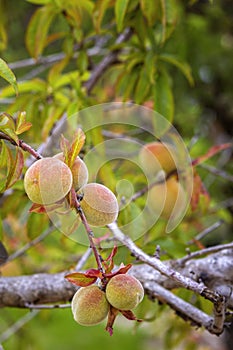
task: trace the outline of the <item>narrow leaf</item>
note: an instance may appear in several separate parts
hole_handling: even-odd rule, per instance
[[[10,68],[9,68],[7,64],[4,60],[0,58],[0,76],[8,82],[14,89],[16,94],[18,94],[18,88],[16,78],[14,74]]]
[[[168,76],[163,73],[158,76],[158,77],[153,88],[154,100],[154,109],[163,116],[169,121],[172,122],[174,115],[174,102],[173,95],[170,84]]]
[[[30,55],[36,59],[40,56],[44,49],[46,45],[47,41],[47,37],[50,26],[56,14],[56,9],[51,3],[45,6],[38,9],[33,15],[29,23],[26,35],[26,45]]]
[[[23,168],[24,164],[24,159],[22,150],[19,148],[17,148],[16,153],[16,157],[14,163],[12,163],[8,174],[7,177],[6,185],[6,189],[12,187],[13,185],[19,178],[22,173]]]
[[[203,155],[193,160],[192,163],[193,166],[196,166],[202,163],[208,159],[212,157],[221,151],[226,150],[224,149],[232,148],[233,146],[233,144],[231,143],[226,143],[224,144],[223,144],[211,147],[206,154]]]
[[[68,157],[70,146],[70,144],[68,140],[62,135],[61,136],[60,147],[63,153],[64,157],[66,163],[68,163]]]
[[[108,8],[110,4],[111,0],[97,0],[93,13],[93,18],[95,29],[97,32],[98,33],[100,32],[101,26],[105,13]]]
[[[69,151],[68,160],[68,165],[71,169],[73,165],[73,164],[84,144],[85,140],[85,135],[83,131],[79,128],[75,133],[75,135]]]
[[[122,31],[123,27],[124,20],[126,13],[129,2],[129,0],[117,0],[115,4],[115,12],[117,27],[118,32]]]
[[[91,277],[102,278],[102,273],[97,269],[90,269],[86,271],[85,274],[86,277]]]
[[[183,74],[186,78],[192,87],[194,85],[194,81],[191,70],[190,66],[185,62],[182,61],[174,55],[168,54],[162,54],[164,55],[159,55],[158,58],[159,59],[165,62],[167,62],[177,67]]]
[[[154,23],[158,15],[158,3],[157,1],[149,0],[140,0],[140,4],[142,11],[143,14],[146,18],[150,26],[152,26]]]
[[[94,283],[97,279],[96,277],[91,277],[87,276],[83,273],[76,272],[66,275],[65,277],[68,281],[76,285],[81,287],[85,287],[90,285]]]
[[[26,131],[30,129],[32,125],[32,123],[26,121],[26,112],[22,111],[24,112],[20,112],[17,118],[16,123],[16,129],[15,131],[17,135],[21,134]]]
[[[129,320],[133,320],[138,322],[142,322],[143,321],[142,319],[138,319],[131,310],[120,310],[121,314],[126,318]]]

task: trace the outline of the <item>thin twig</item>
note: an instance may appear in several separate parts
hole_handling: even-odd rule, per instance
[[[210,233],[212,232],[219,227],[224,223],[226,222],[222,219],[218,221],[212,225],[208,227],[201,232],[197,235],[191,240],[186,243],[189,245],[190,245],[194,243],[195,241],[199,241],[205,237]]]
[[[18,331],[27,323],[32,319],[38,314],[39,310],[34,310],[30,312],[29,312],[24,316],[17,321],[3,333],[2,334],[0,337],[0,342],[4,342],[8,339]]]
[[[203,163],[199,165],[200,167],[205,169],[209,171],[211,173],[217,176],[221,177],[226,180],[232,182],[233,182],[233,176],[222,170],[204,163]]]
[[[92,249],[90,248],[88,248],[84,254],[82,256],[75,267],[76,272],[77,271],[81,270],[84,265],[90,256],[92,252]]]
[[[25,245],[9,256],[7,260],[1,265],[4,265],[16,259],[25,254],[25,252],[31,248],[32,247],[39,243],[44,239],[52,232],[54,231],[54,227],[50,227],[37,237]]]
[[[112,51],[106,56],[104,58],[93,70],[91,74],[91,76],[88,81],[84,83],[84,87],[85,87],[88,94],[89,94],[99,79],[111,64],[113,64],[116,60],[119,53],[120,49],[117,49]],[[133,32],[131,28],[127,28],[117,39],[114,45],[118,45],[126,41],[132,36]]]
[[[232,243],[218,245],[211,247],[206,248],[190,253],[186,256],[182,258],[176,260],[176,264],[177,264],[180,266],[184,266],[186,262],[194,258],[200,257],[201,256],[210,254],[218,252],[224,250],[233,248],[233,242],[230,242]]]
[[[23,150],[29,153],[35,158],[38,160],[42,158],[42,157],[35,149],[25,142],[23,140],[19,139],[19,144],[17,145],[17,144],[11,137],[7,135],[2,132],[0,132],[0,139],[3,139],[9,141],[12,145],[16,146],[18,146]]]
[[[80,217],[83,224],[87,233],[88,238],[90,243],[90,247],[92,250],[95,257],[96,261],[99,271],[104,272],[102,265],[102,259],[97,249],[93,240],[94,236],[94,234],[87,221],[85,215],[77,198],[76,192],[75,191],[73,187],[71,190],[71,195],[74,201],[75,208]]]
[[[25,303],[25,308],[29,308],[30,310],[39,309],[37,310],[48,309],[54,309],[58,308],[61,309],[70,308],[71,304],[70,303],[64,304],[37,304]]]

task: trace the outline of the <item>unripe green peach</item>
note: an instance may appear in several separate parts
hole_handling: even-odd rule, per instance
[[[77,190],[86,184],[87,184],[88,180],[88,170],[86,165],[83,160],[79,157],[77,157],[74,162],[73,166],[72,166],[71,170],[73,177],[73,185],[75,189],[76,190]],[[57,154],[52,158],[60,159],[58,160],[64,161],[64,156],[62,152]]]
[[[140,151],[139,156],[140,161],[144,169],[148,174],[152,176],[157,175],[158,171],[163,170],[167,173],[171,172],[171,171],[176,169],[176,156],[175,149],[171,145],[164,143],[156,142],[152,142],[143,146]]]
[[[186,197],[184,189],[175,176],[171,176],[168,180],[154,186],[149,190],[148,195],[148,205],[155,213],[160,214],[162,218],[168,219],[171,215],[175,215],[179,212],[183,211],[185,207],[186,203]],[[176,205],[175,213],[172,211]]]
[[[86,217],[88,223],[93,226],[103,226],[111,223],[116,220],[118,213],[118,205],[117,200],[115,196],[111,190],[104,186],[100,184],[94,183],[89,183],[81,188],[78,193],[83,196],[83,198],[80,203],[83,211]]]
[[[120,274],[111,278],[107,285],[106,290],[106,297],[109,303],[114,307],[121,310],[130,310],[136,307],[142,300],[144,296],[144,290],[139,280],[132,276],[125,274]]]
[[[54,203],[60,200],[65,197],[70,190],[72,186],[72,175],[71,171],[67,165],[61,161],[54,158],[49,157],[47,158],[43,158],[37,161],[30,166],[27,170],[25,174],[24,180],[24,184],[25,190],[29,198],[32,202],[45,205]]]
[[[87,287],[81,287],[75,294],[72,300],[71,307],[72,311],[75,321],[81,325],[88,326],[95,325],[99,323],[105,319],[108,313],[109,309],[109,304],[103,291],[101,291],[99,287],[95,285],[92,285]]]

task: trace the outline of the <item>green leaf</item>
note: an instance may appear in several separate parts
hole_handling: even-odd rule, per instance
[[[7,180],[6,182],[5,189],[7,189],[13,186],[13,185],[19,178],[22,173],[23,168],[24,164],[24,159],[22,150],[19,148],[17,148],[16,151],[16,156],[14,162],[12,162],[10,167],[9,172],[7,176]]]
[[[98,34],[100,32],[101,26],[106,10],[109,8],[111,0],[97,0],[95,7],[93,11],[93,20],[95,28]]]
[[[14,74],[10,68],[9,68],[7,64],[4,60],[0,58],[0,76],[8,82],[13,87],[16,94],[18,94],[18,88],[16,78]]]
[[[165,72],[162,72],[158,77],[153,88],[154,102],[154,109],[163,116],[169,121],[172,122],[174,115],[174,102],[173,95],[170,84],[169,78]]]
[[[0,113],[0,131],[1,131],[15,141],[16,144],[18,145],[19,140],[15,132],[15,123],[13,119],[10,115],[6,113],[2,113],[1,115]]]
[[[41,79],[36,78],[29,81],[20,82],[18,85],[19,93],[21,94],[29,92],[31,93],[36,92],[40,92],[44,93],[46,90],[46,82]],[[0,95],[2,97],[9,97],[13,95],[14,93],[12,87],[6,87],[1,90]]]
[[[136,87],[134,99],[137,104],[142,104],[140,103],[144,102],[148,95],[151,87],[147,74],[147,69],[145,65],[144,65],[140,72],[139,79]]]
[[[90,285],[94,283],[97,279],[97,277],[86,276],[86,274],[77,272],[76,273],[72,273],[65,276],[66,279],[70,282],[76,285],[81,287],[85,287]]]
[[[123,27],[123,24],[127,9],[129,2],[129,0],[117,0],[115,4],[115,12],[117,27],[118,32],[122,31]]]
[[[85,142],[85,135],[83,131],[79,128],[76,132],[74,138],[73,143],[72,141],[71,147],[69,151],[68,158],[68,165],[71,169],[73,165],[75,160],[80,152]]]
[[[26,121],[26,112],[22,111],[24,112],[20,112],[17,118],[16,123],[16,129],[15,131],[17,135],[21,134],[26,131],[30,129],[32,125],[31,123]]]
[[[158,1],[150,0],[140,0],[140,4],[142,11],[148,22],[151,27],[153,25],[155,21],[158,16]]]
[[[47,42],[47,38],[50,26],[53,20],[57,13],[57,9],[51,3],[45,6],[38,9],[33,15],[31,19],[27,28],[26,37],[26,46],[31,56],[37,59],[42,53],[45,47]]]
[[[194,81],[192,75],[191,69],[190,67],[187,63],[180,60],[174,55],[168,54],[162,54],[164,55],[159,55],[158,58],[159,59],[162,61],[167,62],[177,67],[183,74],[189,82],[192,87],[194,85]]]

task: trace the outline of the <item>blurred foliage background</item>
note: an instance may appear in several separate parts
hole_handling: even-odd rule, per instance
[[[32,122],[33,128],[22,137],[32,145],[37,146],[46,140],[55,124],[66,111],[68,116],[86,107],[100,103],[116,101],[132,101],[154,109],[166,117],[177,129],[185,141],[193,158],[203,154],[213,145],[231,141],[233,125],[233,49],[233,9],[231,0],[199,1],[157,0],[153,1],[137,0],[114,1],[110,0],[29,0],[0,0],[0,54],[15,74],[18,82],[19,93],[16,97],[13,88],[0,78],[0,109],[14,115],[19,111],[26,111],[28,120]],[[0,337],[5,349],[70,349],[76,347],[102,349],[123,347],[129,349],[198,349],[226,349],[216,339],[200,331],[196,331],[179,319],[166,307],[144,300],[138,311],[139,317],[145,317],[151,321],[137,328],[119,318],[112,339],[105,333],[102,325],[91,328],[84,328],[74,323],[69,310],[45,310],[40,312],[10,337],[8,332],[11,325],[25,317],[28,311],[4,309],[0,313]],[[233,169],[231,152],[225,150],[197,169],[211,197],[211,206],[200,205],[196,212],[187,217],[170,237],[164,234],[164,222],[160,222],[142,239],[137,242],[147,253],[152,253],[156,244],[160,244],[165,254],[163,258],[176,258],[184,255],[187,241],[204,228],[220,219],[225,221],[203,244],[207,246],[232,240],[233,185],[226,177],[216,175],[216,168],[229,175]],[[57,272],[74,265],[85,251],[85,247],[77,245],[55,230],[21,257],[4,266],[0,272],[5,276],[27,274],[39,272]],[[46,217],[35,214],[27,215],[30,204],[23,190],[22,178],[5,197],[0,197],[2,239],[10,254],[17,250],[48,229],[50,223]],[[115,60],[94,84],[92,88],[87,88],[94,68],[113,50],[121,50]],[[117,263],[134,261],[128,252],[121,246]],[[117,45],[117,37],[128,28],[133,28],[126,40]],[[183,297],[189,301],[193,298],[188,292]],[[209,311],[209,304],[203,304],[204,311]],[[93,267],[94,261],[91,257],[88,264]],[[133,174],[129,172],[129,179],[134,178]],[[199,299],[192,303],[203,303]]]

